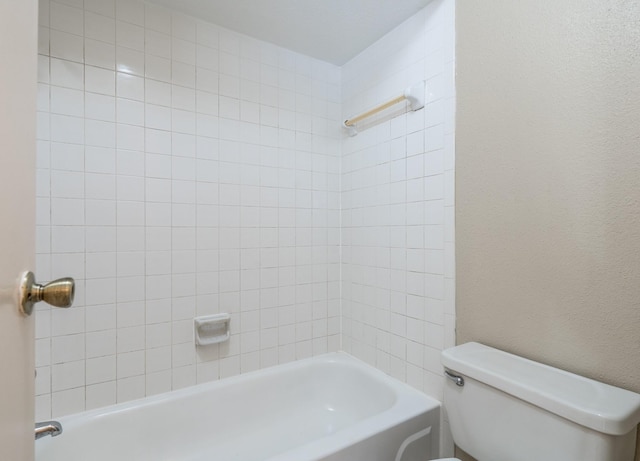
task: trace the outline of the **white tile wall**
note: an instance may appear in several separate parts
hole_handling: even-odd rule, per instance
[[[437,398],[442,396],[439,350],[454,343],[454,0],[436,0],[340,69],[192,18],[130,0],[73,2],[41,1],[39,70],[37,268],[41,280],[72,274],[78,282],[77,302],[71,310],[37,307],[37,417],[41,419],[107,405],[341,348]],[[339,129],[341,120],[381,102],[422,79],[429,83],[426,109],[410,113],[398,106],[364,123],[357,137],[349,138]],[[192,316],[220,312],[232,313],[232,341],[219,347],[196,349],[193,343]]]
[[[423,80],[427,82],[427,104],[423,110],[412,112],[399,105],[365,122],[363,128],[356,137],[344,139],[342,147],[342,269],[343,346],[345,350],[436,398],[441,398],[443,381],[438,353],[445,347],[453,345],[455,340],[453,183],[454,179],[454,0],[436,0],[348,63],[342,69],[343,120],[397,95],[406,87]]]
[[[37,244],[37,273],[40,281],[70,275],[77,280],[75,307],[66,310],[37,307],[37,419],[46,419],[178,388],[324,352],[339,349],[339,221],[341,69],[225,29],[133,0],[42,1],[40,7]],[[231,312],[231,342],[207,348],[194,347],[192,320],[195,315]]]

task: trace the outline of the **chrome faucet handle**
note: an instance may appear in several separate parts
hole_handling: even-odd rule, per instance
[[[61,278],[43,285],[36,283],[34,274],[30,271],[23,274],[20,286],[20,309],[26,316],[31,315],[35,303],[42,301],[54,306],[59,307],[66,308],[71,306],[73,302],[75,293],[75,283],[73,279],[69,277]]]
[[[35,423],[35,441],[45,436],[50,435],[53,437],[60,435],[63,431],[62,426],[59,422],[55,421],[46,421],[46,422]]]

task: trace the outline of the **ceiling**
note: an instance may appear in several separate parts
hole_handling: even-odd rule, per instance
[[[428,4],[430,0],[146,0],[151,3],[167,7],[225,27],[250,36],[282,46],[297,52],[339,65],[343,64]]]

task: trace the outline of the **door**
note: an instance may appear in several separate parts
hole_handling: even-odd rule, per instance
[[[19,279],[22,272],[33,269],[35,258],[35,185],[37,38],[37,0],[0,0],[0,111],[0,459],[10,461],[32,461],[34,457],[34,316],[26,317],[19,312],[17,302]]]

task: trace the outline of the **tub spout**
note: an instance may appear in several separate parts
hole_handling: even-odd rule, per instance
[[[44,422],[36,423],[35,428],[35,439],[37,440],[45,436],[50,435],[53,437],[60,435],[63,431],[62,425],[56,421],[48,421]]]

